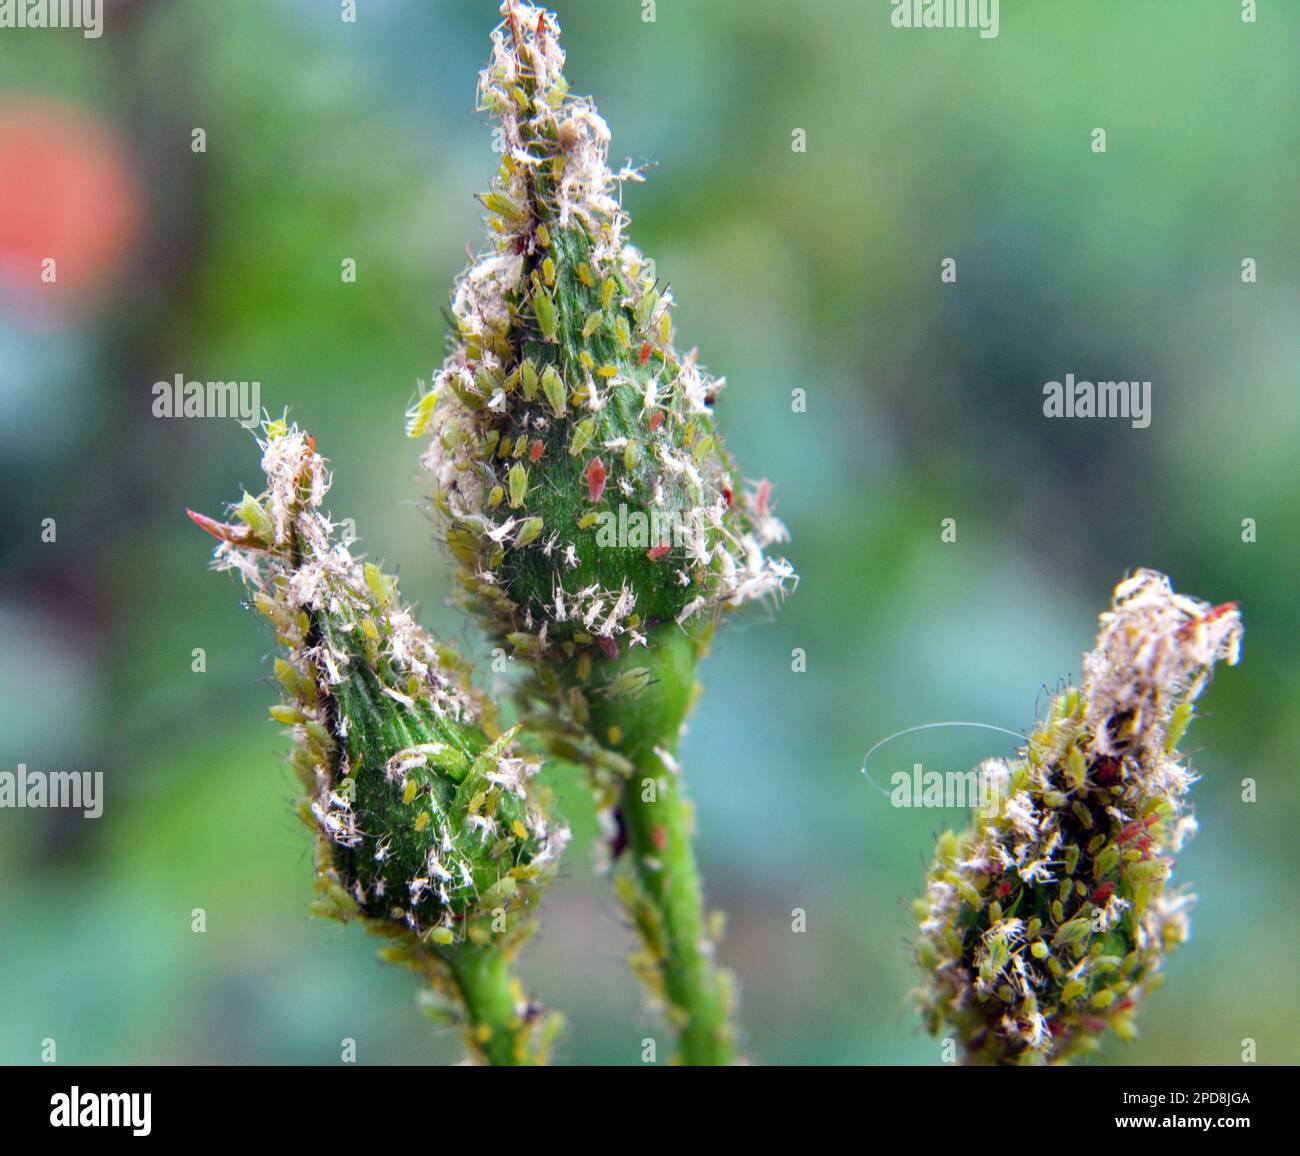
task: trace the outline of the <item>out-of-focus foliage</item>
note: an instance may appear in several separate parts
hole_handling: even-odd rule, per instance
[[[770,472],[802,585],[778,617],[751,616],[719,641],[686,743],[711,900],[731,913],[721,957],[740,974],[747,1053],[762,1062],[936,1062],[911,1015],[908,912],[937,829],[963,815],[893,809],[857,773],[866,748],[902,727],[957,718],[1017,727],[1078,664],[1115,581],[1128,566],[1156,566],[1198,596],[1242,602],[1244,660],[1208,691],[1192,740],[1200,832],[1178,868],[1200,895],[1192,932],[1130,1046],[1108,1045],[1101,1061],[1235,1063],[1248,1037],[1264,1062],[1300,1061],[1296,958],[1300,719],[1297,598],[1295,159],[1294,53],[1300,10],[1275,4],[1253,26],[1212,0],[1003,6],[1000,36],[892,30],[886,4],[660,1],[652,24],[639,3],[567,0],[559,6],[574,87],[595,93],[614,133],[613,157],[657,162],[647,184],[627,189],[635,237],[674,288],[680,341],[730,381],[717,410],[731,449]],[[289,406],[338,467],[332,512],[355,517],[433,628],[482,658],[482,643],[444,601],[451,588],[433,540],[401,415],[444,352],[446,290],[481,228],[476,202],[497,163],[472,97],[495,4],[363,2],[354,26],[329,2],[109,2],[104,33],[0,32],[0,128],[42,123],[53,152],[7,164],[50,173],[22,230],[0,228],[0,475],[10,528],[0,544],[0,767],[104,772],[104,817],[0,810],[0,1062],[34,1062],[50,1036],[64,1061],[336,1062],[345,1035],[369,1063],[452,1060],[459,1040],[430,1034],[405,977],[375,964],[367,939],[305,918],[312,876],[282,739],[249,672],[274,646],[239,605],[239,586],[202,573],[208,552],[181,507],[216,509],[234,485],[258,480],[254,438],[232,421],[154,419],[155,381],[259,379],[266,408]],[[576,837],[525,966],[527,985],[571,1019],[558,1060],[636,1062],[646,1032],[611,894],[589,871],[593,822],[575,773],[551,768]],[[1151,427],[1042,418],[1042,385],[1066,375],[1153,381]],[[75,283],[42,288],[28,258],[85,207],[62,198],[70,171],[99,190],[104,210]],[[993,732],[945,732],[896,739],[872,760],[878,777],[913,764],[958,769],[1008,749]],[[1241,284],[1244,257],[1259,261],[1259,284]],[[957,284],[939,282],[943,258],[957,259]],[[1097,126],[1109,133],[1104,157],[1088,147]],[[793,387],[807,390],[807,413],[791,413]]]

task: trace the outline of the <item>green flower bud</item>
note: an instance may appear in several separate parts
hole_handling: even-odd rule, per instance
[[[1111,611],[1103,614],[1097,648],[1083,658],[1084,686],[1060,693],[1015,760],[989,760],[981,768],[994,800],[963,835],[944,833],[919,910],[917,958],[926,976],[918,1000],[932,1033],[956,1032],[968,1061],[978,1063],[1059,1063],[1095,1048],[1108,1027],[1124,1040],[1134,1037],[1136,1006],[1158,984],[1163,957],[1186,938],[1192,896],[1168,885],[1175,854],[1196,827],[1185,800],[1194,777],[1175,748],[1217,660],[1238,661],[1242,625],[1235,603],[1216,607],[1174,593],[1166,577],[1143,569],[1117,586]]]
[[[408,416],[408,433],[432,437],[424,462],[435,478],[434,506],[470,601],[495,637],[549,671],[544,697],[563,706],[604,745],[631,754],[636,738],[620,707],[588,719],[587,706],[627,690],[627,675],[660,668],[659,647],[686,632],[698,645],[722,610],[783,592],[794,573],[788,563],[764,552],[787,535],[772,509],[768,483],[746,484],[722,446],[712,411],[723,382],[673,344],[672,291],[630,241],[620,186],[642,176],[630,168],[614,176],[607,164],[610,131],[590,100],[569,95],[555,17],[539,8],[506,0],[490,63],[480,76],[481,105],[496,118],[504,147],[501,168],[484,201],[493,242],[457,280],[452,301],[460,341]]]
[[[713,401],[724,384],[674,345],[671,292],[652,264],[627,239],[629,220],[621,205],[622,183],[642,179],[638,169],[608,169],[609,130],[590,100],[570,95],[555,16],[533,5],[504,0],[489,65],[480,75],[480,104],[498,120],[503,163],[483,198],[493,242],[456,281],[452,302],[459,338],[431,385],[408,414],[407,434],[431,439],[423,462],[434,478],[433,508],[468,602],[493,636],[531,666],[518,698],[555,753],[584,765],[608,830],[614,855],[627,851],[619,890],[645,945],[634,966],[669,1015],[685,1063],[727,1063],[734,1057],[731,978],[712,963],[715,923],[705,917],[691,842],[691,813],[677,776],[669,772],[681,727],[693,700],[697,662],[722,612],[756,599],[781,596],[794,577],[789,563],[765,552],[787,535],[772,509],[769,483],[746,484],[724,449],[714,422]]]
[[[547,816],[547,801],[532,782],[537,768],[514,747],[514,731],[498,734],[487,705],[474,693],[456,656],[428,637],[399,596],[396,581],[373,564],[356,561],[320,508],[330,481],[311,437],[282,422],[272,422],[262,444],[267,490],[232,507],[243,523],[229,525],[190,515],[220,541],[214,565],[237,571],[254,593],[254,603],[273,626],[284,653],[274,665],[284,697],[271,716],[293,730],[295,745],[291,761],[307,793],[300,813],[318,831],[319,914],[364,917],[374,929],[416,944],[488,943],[519,920],[551,873],[569,832]]]

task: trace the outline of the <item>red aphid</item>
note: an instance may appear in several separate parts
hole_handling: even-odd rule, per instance
[[[770,482],[764,479],[759,484],[756,496],[756,505],[757,511],[760,516],[766,516],[768,512],[768,504],[770,499],[772,487]]]
[[[1101,904],[1107,903],[1114,893],[1116,886],[1113,881],[1106,881],[1099,885],[1092,893],[1092,899],[1094,903]]]
[[[1103,756],[1097,760],[1092,769],[1092,777],[1097,784],[1105,786],[1114,783],[1119,777],[1121,764],[1119,759],[1107,756]]]
[[[644,343],[639,352],[639,364],[642,366],[647,365],[650,358],[652,350],[652,346],[648,343]]]
[[[612,636],[607,635],[603,635],[596,638],[597,643],[604,656],[610,660],[617,659],[619,655],[619,649],[617,643]]]
[[[594,457],[586,469],[586,476],[589,493],[589,500],[593,503],[599,502],[604,492],[607,478],[607,472],[600,457]]]
[[[652,561],[656,561],[668,554],[671,548],[669,544],[659,544],[647,551],[647,558]]]
[[[657,850],[663,851],[667,844],[667,833],[665,827],[661,825],[655,825],[652,831],[652,840]]]
[[[1127,824],[1120,832],[1118,838],[1118,843],[1123,844],[1130,842],[1142,833],[1143,827],[1142,823],[1138,821],[1134,821]]]
[[[1005,898],[1012,893],[1015,888],[1014,882],[1008,880],[1004,880],[999,882],[995,890],[996,897],[1000,899]]]
[[[1215,606],[1208,611],[1202,617],[1194,619],[1186,623],[1179,629],[1178,633],[1181,637],[1185,637],[1200,626],[1211,623],[1228,614],[1239,609],[1239,602],[1233,601]]]
[[[534,464],[542,457],[545,449],[544,443],[539,439],[535,439],[530,447],[529,454],[529,461]]]
[[[722,488],[722,494],[728,508],[732,508],[733,504],[733,492],[729,486],[724,485]]]
[[[664,418],[662,410],[656,410],[651,416],[649,423],[650,430],[656,430],[662,425]]]
[[[1142,839],[1138,845],[1144,848],[1150,845],[1150,838],[1143,833],[1161,820],[1158,812],[1153,812],[1143,820],[1139,820],[1128,823],[1121,831],[1117,840],[1122,844],[1133,840],[1142,835]]]

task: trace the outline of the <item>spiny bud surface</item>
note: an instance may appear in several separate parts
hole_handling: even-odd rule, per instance
[[[565,668],[567,681],[605,695],[633,697],[652,675],[626,656],[655,649],[659,629],[698,631],[726,608],[782,591],[792,568],[764,550],[786,536],[772,509],[769,485],[744,481],[722,446],[711,408],[723,381],[704,372],[694,351],[683,354],[673,345],[672,294],[649,261],[629,243],[620,187],[642,175],[629,167],[615,176],[607,165],[610,131],[590,101],[569,93],[556,18],[540,8],[507,1],[480,84],[480,102],[496,119],[503,162],[490,191],[483,196],[493,243],[458,279],[452,300],[457,330],[453,351],[408,416],[408,434],[431,439],[424,461],[436,480],[435,507],[448,546],[460,564],[460,580],[493,634],[525,657]]]
[[[226,524],[190,515],[220,540],[214,566],[237,571],[253,592],[252,603],[272,623],[283,652],[274,665],[284,695],[271,717],[291,728],[295,741],[292,763],[308,793],[301,813],[319,833],[320,913],[342,917],[361,914],[382,930],[439,944],[487,936],[474,917],[526,908],[553,867],[569,833],[548,818],[544,800],[531,781],[537,767],[513,749],[513,732],[495,733],[488,708],[475,696],[454,654],[433,642],[400,599],[394,577],[354,558],[321,508],[330,481],[312,437],[282,422],[269,422],[262,446],[267,489],[232,506],[236,521]]]

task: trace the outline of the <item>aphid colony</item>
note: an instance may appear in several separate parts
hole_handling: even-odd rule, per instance
[[[381,925],[378,930],[436,944],[489,937],[475,917],[518,912],[528,905],[567,840],[567,829],[552,824],[531,780],[536,768],[511,747],[514,733],[494,734],[488,707],[475,696],[454,653],[437,646],[398,597],[396,581],[373,564],[356,562],[320,508],[330,482],[310,436],[282,422],[270,422],[262,445],[267,491],[231,507],[239,522],[225,525],[194,514],[195,521],[221,540],[214,566],[237,571],[253,590],[253,604],[272,624],[284,653],[274,663],[284,700],[270,714],[295,733],[292,763],[306,791],[301,817],[318,831],[319,914],[361,915]]]
[[[722,384],[673,347],[672,296],[624,235],[629,221],[618,200],[623,181],[641,179],[629,168],[614,177],[606,163],[610,132],[590,102],[569,95],[557,29],[550,14],[523,4],[507,8],[507,21],[493,35],[493,58],[480,77],[480,103],[498,119],[504,156],[492,190],[482,197],[494,243],[459,277],[452,299],[458,333],[451,354],[407,417],[410,436],[432,436],[424,462],[436,479],[435,508],[465,590],[496,636],[527,656],[569,661],[584,680],[596,661],[653,644],[655,627],[695,626],[726,606],[780,592],[792,570],[763,551],[786,532],[754,490],[742,486],[714,428],[711,405]],[[672,542],[610,544],[596,535],[622,507],[667,519],[675,528]]]
[[[1143,569],[1117,587],[1112,610],[1102,615],[1098,646],[1084,658],[1084,686],[1060,693],[1016,760],[991,760],[980,769],[998,784],[996,814],[978,816],[970,831],[941,835],[924,897],[915,901],[920,933],[916,957],[927,975],[918,996],[928,1027],[936,1034],[955,1027],[967,1060],[979,1063],[1059,1062],[1096,1047],[1106,1027],[1124,1039],[1135,1035],[1135,1011],[1141,999],[1158,985],[1164,955],[1185,940],[1191,896],[1167,886],[1176,853],[1196,826],[1184,800],[1195,778],[1175,750],[1217,660],[1237,662],[1242,628],[1236,605],[1216,607],[1173,593],[1165,576]]]
[[[619,890],[645,943],[634,964],[664,1006],[685,1062],[724,1063],[734,1057],[730,980],[711,960],[719,922],[706,918],[690,841],[691,816],[671,754],[695,693],[695,665],[721,609],[781,591],[793,572],[763,550],[786,533],[770,509],[770,485],[744,485],[719,443],[710,407],[721,384],[672,346],[671,296],[625,236],[618,191],[636,172],[613,176],[606,165],[609,132],[589,102],[569,97],[554,19],[537,8],[505,0],[489,66],[480,76],[481,102],[500,119],[501,170],[483,201],[495,242],[458,278],[452,298],[457,330],[450,355],[407,417],[410,436],[431,438],[424,462],[435,478],[434,510],[470,602],[493,636],[530,661],[531,677],[515,693],[531,732],[587,770],[601,817],[626,833]],[[318,830],[319,914],[363,917],[370,929],[395,938],[388,957],[425,972],[438,993],[465,1013],[472,1051],[495,1064],[543,1061],[556,1024],[522,995],[507,966],[530,926],[526,917],[567,838],[533,781],[533,766],[494,725],[491,708],[470,689],[464,670],[426,636],[379,567],[355,561],[320,508],[329,483],[312,439],[282,422],[270,422],[263,447],[268,490],[235,506],[236,524],[195,519],[222,541],[216,564],[240,571],[286,652],[275,667],[286,697],[271,713],[296,734],[294,765],[307,790],[302,816]],[[622,530],[642,521],[657,531],[651,540]]]

